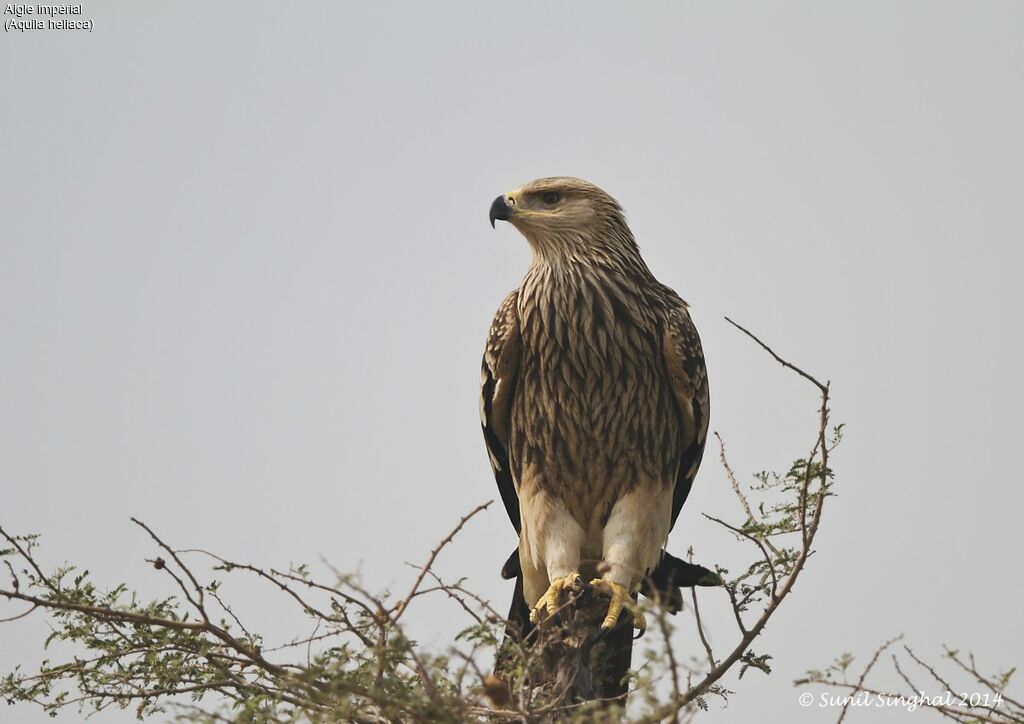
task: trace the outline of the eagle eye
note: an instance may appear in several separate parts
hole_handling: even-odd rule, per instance
[[[545,204],[549,205],[553,205],[558,203],[561,199],[561,193],[554,191],[548,191],[542,194],[542,200]]]

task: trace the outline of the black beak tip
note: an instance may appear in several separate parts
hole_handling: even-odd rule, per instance
[[[489,218],[492,228],[494,228],[496,219],[506,221],[510,218],[510,206],[504,196],[499,196],[492,202],[489,213]]]

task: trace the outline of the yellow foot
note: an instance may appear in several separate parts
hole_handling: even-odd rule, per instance
[[[628,588],[620,584],[602,579],[594,579],[590,583],[597,591],[608,595],[611,599],[607,614],[601,626],[602,630],[609,630],[614,627],[622,610],[627,610],[633,618],[633,626],[644,632],[646,628],[646,620],[633,599]]]
[[[530,621],[537,624],[540,620],[542,611],[547,615],[552,615],[560,605],[560,596],[563,591],[573,587],[576,583],[580,576],[578,571],[574,571],[565,576],[552,580],[547,590],[530,612]]]

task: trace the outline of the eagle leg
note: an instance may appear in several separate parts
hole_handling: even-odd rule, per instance
[[[564,590],[576,587],[580,581],[580,575],[578,571],[572,571],[568,575],[551,580],[548,589],[541,597],[530,613],[530,621],[537,624],[540,620],[542,612],[549,616],[554,614],[560,605],[561,594]]]
[[[627,610],[633,618],[633,626],[642,631],[646,630],[646,621],[644,615],[640,610],[627,587],[617,583],[603,579],[595,579],[590,582],[596,591],[607,594],[611,599],[606,617],[602,623],[601,628],[606,631],[614,627],[623,609]]]

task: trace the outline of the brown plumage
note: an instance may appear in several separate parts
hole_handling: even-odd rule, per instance
[[[518,561],[522,594],[534,620],[558,605],[561,590],[581,574],[613,598],[605,625],[612,627],[622,606],[634,613],[635,624],[643,626],[630,595],[658,565],[669,532],[688,493],[701,459],[709,419],[708,384],[700,342],[684,301],[654,278],[643,260],[617,201],[596,186],[575,178],[555,177],[536,180],[494,200],[490,219],[508,220],[527,238],[534,256],[521,286],[506,297],[497,312],[488,337],[482,367],[481,415],[488,450],[505,506],[520,537]]]

